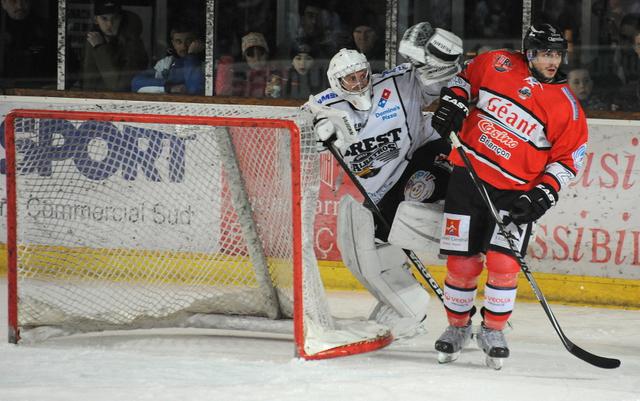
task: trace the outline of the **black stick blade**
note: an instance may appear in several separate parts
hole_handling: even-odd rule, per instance
[[[618,359],[603,357],[593,354],[568,341],[566,345],[567,350],[572,354],[582,360],[594,366],[605,369],[613,369],[617,368],[621,365],[621,361]]]

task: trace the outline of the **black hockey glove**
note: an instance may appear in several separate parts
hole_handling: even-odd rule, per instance
[[[450,132],[459,132],[462,127],[464,119],[468,116],[469,111],[467,102],[464,98],[457,95],[449,87],[443,87],[441,90],[439,105],[432,118],[432,126],[438,133],[442,137],[448,140]]]
[[[552,187],[547,184],[539,184],[533,189],[522,194],[513,204],[509,212],[511,220],[517,224],[526,224],[537,220],[550,208],[555,205],[558,199],[558,194]]]

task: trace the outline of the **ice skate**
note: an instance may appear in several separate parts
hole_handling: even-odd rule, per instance
[[[443,333],[435,343],[435,349],[439,351],[438,358],[438,363],[446,363],[454,361],[457,359],[461,351],[468,343],[471,337],[472,331],[471,320],[467,325],[462,327],[448,326]]]
[[[477,343],[480,349],[482,349],[486,356],[485,359],[485,363],[490,367],[497,370],[501,369],[503,365],[503,361],[509,356],[509,349],[502,330],[495,330],[486,327],[482,324],[479,331],[476,336]]]

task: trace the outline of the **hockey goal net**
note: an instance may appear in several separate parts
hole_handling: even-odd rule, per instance
[[[149,106],[101,106],[99,110],[14,110],[5,119],[8,231],[9,341],[30,341],[78,332],[163,327],[217,327],[269,331],[288,318],[292,320],[296,354],[309,360],[363,352],[383,347],[392,340],[388,328],[366,320],[340,320],[331,315],[313,249],[313,226],[320,174],[315,144],[307,114],[296,109],[252,106],[164,104]]]

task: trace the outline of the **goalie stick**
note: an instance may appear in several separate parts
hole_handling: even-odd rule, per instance
[[[497,225],[500,233],[507,241],[510,249],[516,257],[521,269],[531,286],[533,291],[566,349],[572,354],[578,358],[596,367],[607,369],[611,369],[618,368],[622,362],[619,359],[609,358],[596,355],[586,351],[569,340],[562,330],[554,314],[544,296],[531,272],[530,268],[513,242],[513,238],[506,228],[495,207],[491,200],[485,187],[475,171],[455,132],[451,132],[449,136],[453,147],[456,148],[464,163],[475,186],[479,192],[485,204],[490,210],[491,214]]]
[[[390,230],[391,226],[386,220],[375,203],[371,200],[366,191],[348,167],[335,147],[333,143],[335,139],[335,136],[323,143],[332,154],[353,183],[364,198],[364,206],[366,207],[375,215],[386,230]],[[444,293],[442,289],[415,253],[412,250],[402,249],[420,274],[440,300],[440,301],[444,303]]]

